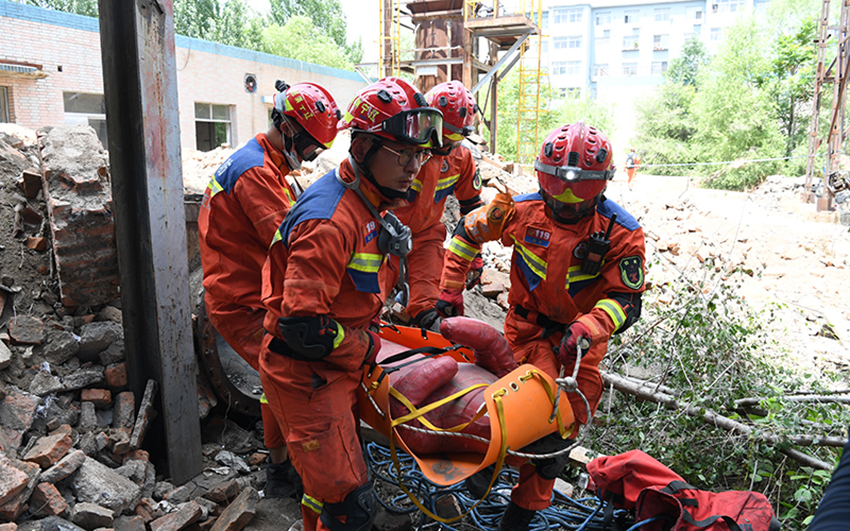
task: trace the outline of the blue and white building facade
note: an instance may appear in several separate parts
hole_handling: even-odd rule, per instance
[[[544,6],[542,63],[548,66],[551,86],[566,94],[585,95],[608,101],[629,100],[664,82],[663,75],[672,59],[680,56],[685,42],[692,37],[700,38],[711,54],[716,53],[725,30],[732,25],[741,14],[760,13],[765,9],[768,0],[672,0],[657,2],[634,0],[548,0]]]

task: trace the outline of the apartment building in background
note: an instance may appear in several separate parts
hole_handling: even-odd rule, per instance
[[[542,66],[548,68],[549,82],[556,91],[568,96],[587,96],[615,105],[624,127],[630,131],[635,116],[630,111],[635,99],[650,92],[664,81],[664,75],[672,59],[679,57],[687,40],[695,37],[704,43],[710,54],[717,52],[725,31],[742,15],[764,13],[768,0],[673,0],[654,2],[634,0],[548,0],[544,4],[543,23]]]
[[[106,147],[107,137],[98,19],[0,0],[0,86],[0,122],[11,122],[33,129],[49,125],[85,123],[92,126]],[[234,146],[245,142],[268,127],[275,80],[282,79],[291,84],[309,80],[326,87],[343,108],[365,84],[365,80],[356,73],[178,35],[176,39],[176,61],[181,138],[183,152],[195,150],[208,151],[224,143]]]

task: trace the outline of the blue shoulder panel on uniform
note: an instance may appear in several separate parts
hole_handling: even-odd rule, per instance
[[[633,231],[641,227],[636,219],[627,211],[610,199],[606,199],[597,206],[597,212],[604,217],[610,219],[613,213],[617,215],[616,223],[621,226],[630,231]]]
[[[279,230],[284,242],[288,247],[288,235],[295,226],[305,221],[316,219],[330,219],[335,211],[346,189],[336,178],[337,169],[333,169],[307,188],[287,214],[280,226]]]
[[[265,152],[262,146],[257,142],[256,138],[252,138],[247,144],[232,154],[218,169],[215,174],[215,178],[224,191],[229,194],[242,174],[251,168],[263,166]]]
[[[529,201],[533,201],[537,200],[542,201],[543,199],[539,192],[535,192],[533,193],[523,194],[515,196],[513,199],[515,203],[517,203]]]

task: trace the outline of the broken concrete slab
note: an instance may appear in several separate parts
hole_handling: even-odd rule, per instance
[[[99,505],[87,502],[80,502],[75,504],[71,511],[71,521],[75,524],[87,530],[91,531],[98,528],[111,528],[113,525],[113,511]]]
[[[114,519],[113,527],[114,531],[145,531],[145,523],[141,516],[121,516]]]
[[[6,369],[11,364],[12,358],[12,353],[11,351],[4,341],[0,341],[0,370]],[[0,307],[0,311],[2,311],[2,307]]]
[[[39,347],[39,353],[43,356],[45,360],[52,364],[58,365],[66,362],[79,353],[79,344],[78,337],[66,330],[55,330],[49,329],[47,333],[47,341]]]
[[[91,458],[87,457],[73,478],[71,486],[79,500],[97,504],[111,509],[117,514],[133,508],[139,501],[141,497],[141,490],[139,486],[108,467]]]
[[[126,359],[124,349],[124,345],[123,340],[117,340],[108,346],[105,350],[101,351],[98,355],[100,362],[103,366],[108,366],[122,362]]]
[[[39,370],[29,385],[29,392],[38,396],[44,396],[62,391],[64,390],[64,386],[61,380],[56,376],[45,370]]]
[[[66,376],[62,380],[65,391],[73,391],[82,389],[90,386],[103,384],[104,380],[104,368],[98,365],[93,365],[91,367],[80,369]]]
[[[222,450],[216,454],[214,460],[218,463],[232,468],[239,474],[246,474],[250,472],[250,468],[244,460],[232,452],[226,450]]]
[[[292,525],[301,520],[300,502],[290,498],[284,499],[279,499],[263,498],[258,501],[255,507],[255,516],[243,529],[243,531],[275,531],[288,530]]]
[[[210,531],[240,531],[254,518],[256,511],[256,505],[259,500],[258,492],[254,489],[249,487],[242,491],[233,503],[232,502],[219,517],[213,525]]]
[[[113,343],[119,340],[123,340],[123,327],[114,321],[97,321],[85,325],[80,328],[80,350],[78,355],[82,361],[94,361],[97,357],[99,353],[107,348]]]
[[[149,524],[151,531],[179,531],[200,519],[202,511],[199,505],[195,501],[190,501],[185,504],[175,512],[156,519]]]

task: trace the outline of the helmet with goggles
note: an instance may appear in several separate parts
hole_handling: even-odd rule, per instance
[[[324,88],[314,83],[304,82],[290,86],[279,80],[274,85],[279,92],[273,96],[272,118],[276,129],[288,128],[280,131],[289,139],[285,139],[287,159],[291,166],[300,167],[300,162],[292,159],[295,153],[302,160],[314,160],[322,150],[331,148],[337,133],[336,125],[341,116],[339,108],[331,94]],[[303,128],[302,132],[290,124],[291,119]]]
[[[435,86],[425,96],[429,105],[440,110],[443,115],[443,133],[444,144],[458,144],[474,131],[473,125],[475,112],[477,107],[471,92],[458,81],[448,81]]]
[[[582,122],[562,126],[549,133],[534,164],[543,197],[547,204],[557,216],[568,219],[581,217],[590,213],[594,210],[607,186],[608,181],[614,177],[613,158],[610,143],[606,135],[597,129]]]
[[[369,133],[401,143],[429,148],[442,146],[443,117],[439,110],[429,107],[425,98],[415,87],[405,80],[394,77],[386,77],[361,90],[352,101],[337,126],[340,130],[350,128],[356,131]]]

